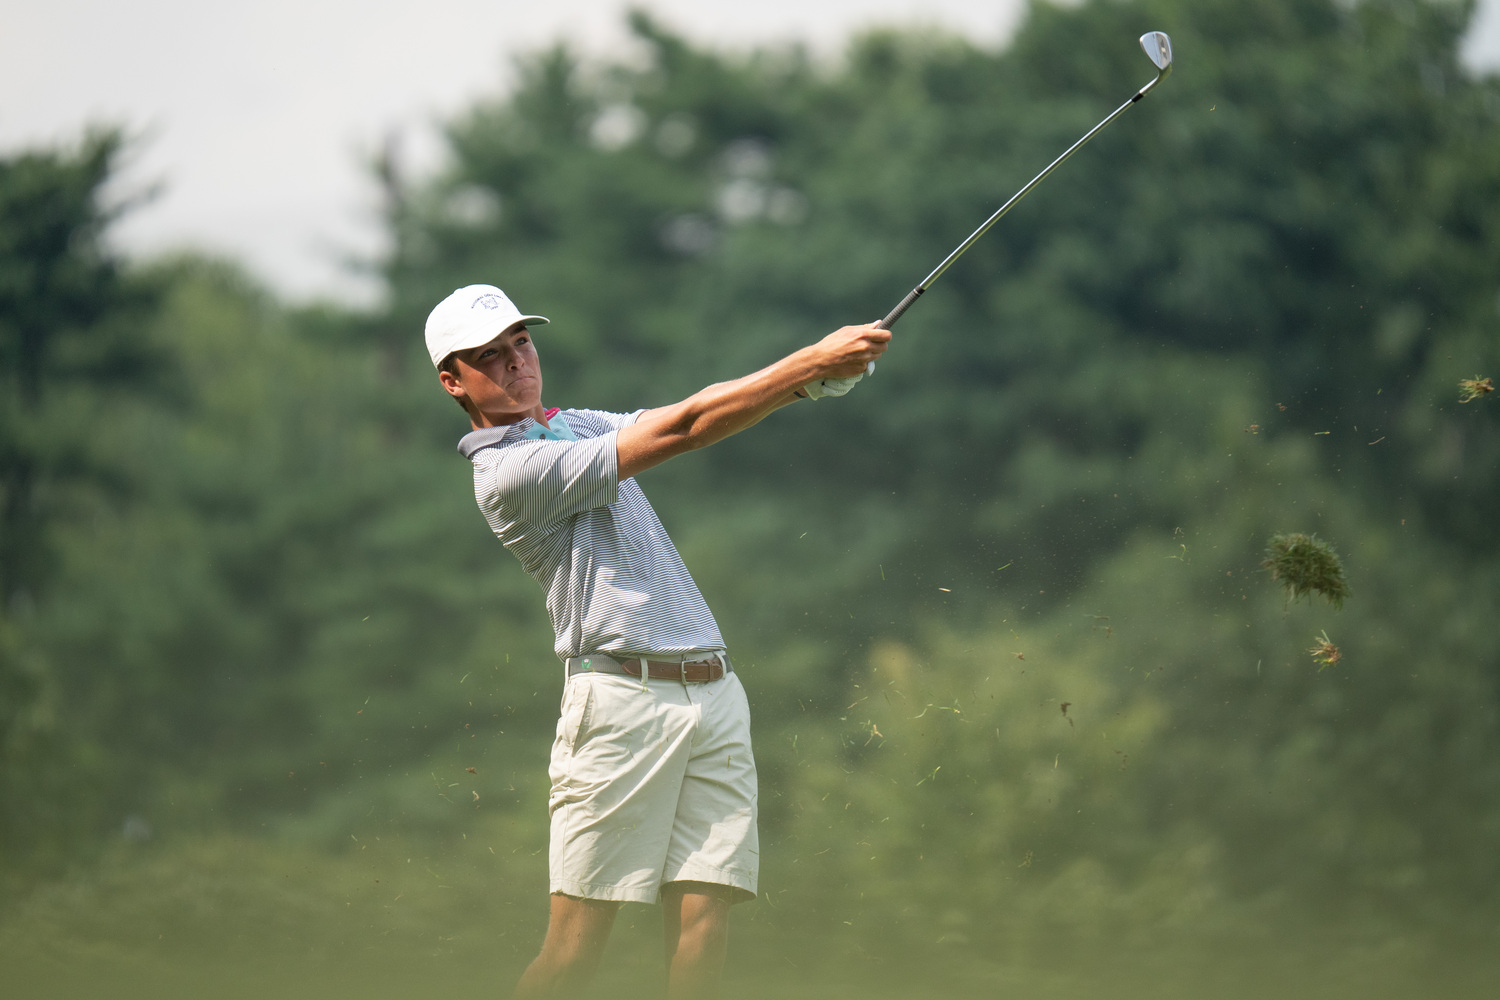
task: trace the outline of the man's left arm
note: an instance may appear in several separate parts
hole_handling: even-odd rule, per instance
[[[731,381],[712,385],[678,403],[644,412],[635,422],[619,431],[617,436],[618,474],[621,481],[685,452],[707,446],[754,425],[770,413],[803,397],[801,387],[825,379],[849,378],[863,373],[868,363],[880,358],[890,341],[890,332],[871,324],[843,328],[753,374]]]

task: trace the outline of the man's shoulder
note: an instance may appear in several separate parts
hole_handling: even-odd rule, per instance
[[[537,444],[536,439],[527,432],[534,422],[527,418],[515,424],[473,430],[463,436],[457,445],[459,453],[475,462],[496,459],[502,451],[518,445]],[[595,438],[630,425],[645,411],[638,410],[627,413],[577,408],[555,410],[549,421],[561,416],[578,439]]]

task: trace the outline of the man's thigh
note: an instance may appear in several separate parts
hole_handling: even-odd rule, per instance
[[[690,692],[701,713],[701,721],[683,779],[663,878],[667,882],[699,882],[729,887],[737,901],[753,898],[757,891],[759,862],[757,777],[751,743],[748,701],[737,675],[731,674],[720,681],[698,686]]]
[[[653,681],[643,688],[640,680],[612,675],[581,674],[570,677],[552,755],[550,890],[585,899],[645,902],[657,901],[683,780],[692,750],[697,712],[681,684]]]

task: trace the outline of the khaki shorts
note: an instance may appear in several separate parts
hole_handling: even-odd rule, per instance
[[[747,699],[738,677],[733,672],[714,682],[690,683],[583,672],[568,678],[550,764],[550,891],[580,898],[654,903],[664,883],[698,881],[733,887],[738,901],[754,898],[758,884],[757,779],[751,748]]]

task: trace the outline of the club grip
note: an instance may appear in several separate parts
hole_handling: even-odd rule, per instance
[[[922,295],[925,290],[922,286],[918,286],[908,293],[902,301],[882,320],[877,324],[877,328],[887,330],[892,329],[894,325],[910,306]]]

